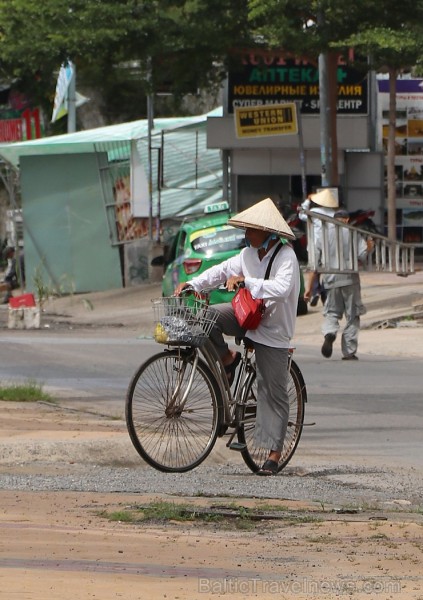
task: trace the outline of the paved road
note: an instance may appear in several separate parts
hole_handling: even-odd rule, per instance
[[[307,386],[309,399],[305,422],[316,422],[314,426],[306,427],[297,456],[305,466],[314,466],[319,462],[334,462],[367,467],[383,465],[387,463],[394,468],[421,468],[423,464],[421,449],[421,432],[423,428],[423,412],[421,408],[421,373],[423,362],[420,357],[363,353],[360,361],[353,363],[342,361],[336,354],[332,360],[323,359],[316,344],[301,344],[296,351],[295,357],[303,372]],[[5,335],[0,346],[0,376],[3,381],[32,379],[41,383],[61,399],[61,404],[84,410],[92,410],[123,418],[125,392],[131,376],[139,364],[159,348],[153,341],[129,336],[122,332],[108,336],[101,333],[80,334],[74,331],[70,334],[38,332]],[[364,348],[371,347],[372,333],[362,332]],[[385,332],[391,339],[397,332]]]
[[[423,496],[421,437],[423,414],[421,410],[421,375],[423,364],[423,327],[372,330],[369,325],[412,313],[411,300],[418,297],[423,281],[423,273],[404,281],[386,276],[364,278],[363,294],[369,310],[363,322],[359,345],[360,362],[350,363],[341,360],[338,340],[331,360],[321,358],[321,315],[319,307],[297,320],[296,359],[304,374],[309,394],[306,421],[317,425],[305,429],[301,444],[287,472],[291,477],[272,482],[254,482],[254,493],[266,497],[278,497],[336,499],[343,503],[358,498],[404,499],[414,502]],[[86,306],[77,299],[59,299],[56,320],[64,320],[60,326],[38,331],[0,331],[0,377],[2,381],[36,379],[59,397],[61,405],[122,418],[124,409],[124,398],[129,379],[139,363],[158,349],[149,339],[139,339],[139,333],[151,331],[150,297],[158,293],[155,287],[140,297],[139,290],[95,295],[94,311],[87,313]],[[58,486],[62,489],[94,489],[178,493],[215,493],[215,480],[221,481],[221,494],[244,495],[251,487],[251,479],[243,464],[221,444],[201,468],[187,475],[166,477],[146,467],[130,445],[123,421],[119,425],[122,434],[119,444],[103,440],[80,446],[86,456],[78,455],[86,468],[78,481],[71,477],[34,480],[19,480],[21,486]],[[127,456],[126,468],[131,469],[131,476],[120,467],[110,467],[120,461]],[[97,460],[105,471],[92,470],[93,460]],[[37,452],[46,453],[45,447],[37,446]],[[68,451],[75,453],[75,446]]]
[[[341,455],[347,459],[356,462],[414,466],[421,469],[423,465],[423,455],[420,451],[423,421],[421,386],[422,359],[387,356],[367,356],[358,363],[351,364],[340,360],[331,362],[315,358],[315,351],[311,357],[307,349],[297,353],[307,383],[310,400],[307,412],[307,420],[316,421],[316,426],[305,431],[305,438],[302,447],[313,455],[313,447],[321,456]]]
[[[130,377],[138,365],[158,348],[151,341],[139,340],[135,337],[116,337],[100,335],[54,334],[32,332],[18,335],[3,336],[0,348],[0,376],[3,381],[18,381],[33,380],[39,382],[49,391],[62,398],[76,399],[80,397],[119,402],[124,395]]]

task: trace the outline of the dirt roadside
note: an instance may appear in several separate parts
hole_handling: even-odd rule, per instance
[[[218,598],[300,598],[333,599],[346,596],[354,599],[381,598],[422,599],[423,514],[400,503],[384,508],[363,505],[360,510],[346,507],[340,511],[316,501],[267,500],[149,494],[14,490],[0,490],[0,598],[6,600],[67,600],[90,598],[140,600]],[[118,443],[124,434],[121,423],[58,408],[53,410],[44,405],[16,405],[7,403],[2,406],[0,441],[10,440],[10,446],[21,441],[37,440],[47,445],[58,440],[78,442],[95,439]],[[124,522],[125,514],[157,500],[207,509],[207,521]],[[12,476],[24,473],[55,476],[65,473],[78,477],[78,454],[47,460],[35,453],[32,461],[0,464],[0,471]],[[236,519],[217,520],[220,510],[231,510],[242,506]],[[261,510],[264,517],[250,520],[246,511]],[[120,520],[115,521],[106,516],[118,512]]]
[[[422,600],[423,521],[421,512],[408,513],[400,505],[389,511],[377,511],[367,506],[357,514],[337,514],[332,507],[313,502],[272,501],[273,510],[278,504],[283,518],[256,521],[241,529],[230,519],[225,527],[211,519],[207,522],[129,523],[108,520],[104,514],[146,504],[156,499],[200,505],[209,508],[232,505],[234,498],[188,498],[120,493],[42,492],[4,490],[0,491],[1,506],[0,529],[0,598],[6,600],[61,600],[97,598],[103,600],[122,598],[128,600],[165,598],[187,600],[202,598],[300,598],[333,599],[345,596],[359,600],[366,598],[400,598]],[[413,343],[410,347],[410,329],[390,327],[397,317],[413,311],[412,305],[422,290],[423,275],[419,273],[414,280],[384,282],[363,278],[363,295],[369,310],[363,321],[360,348],[363,353],[385,351],[423,356],[423,328],[413,328]],[[37,439],[46,443],[67,438],[83,442],[86,438],[119,439],[122,434],[122,424],[87,415],[35,406],[2,405],[0,439],[13,441]],[[50,328],[123,325],[138,331],[151,329],[149,301],[159,289],[153,285],[148,291],[130,290],[127,294],[105,293],[82,298],[58,299],[47,310],[45,322]],[[319,348],[321,317],[319,309],[298,320],[297,337]],[[12,461],[1,465],[1,471],[11,474],[29,470],[36,472],[41,468],[34,454],[34,461],[21,464]],[[55,473],[62,469],[71,470],[73,457],[66,462],[43,463],[42,469]],[[263,507],[263,501],[243,499],[235,502],[247,508]],[[370,326],[380,323],[379,329]]]
[[[240,530],[230,523],[224,530],[215,524],[175,523],[164,525],[146,525],[107,521],[101,514],[148,502],[152,499],[133,495],[67,493],[2,492],[0,598],[66,600],[88,598],[140,600],[144,599],[253,598],[350,598],[421,598],[422,525],[406,515],[394,519],[384,516],[374,517],[364,514],[357,518],[345,516],[340,520],[310,512],[302,513],[304,522],[297,518],[299,506],[291,505],[282,509],[285,515],[293,513],[282,521],[260,521],[250,530]],[[224,503],[226,499],[214,499],[213,504]]]

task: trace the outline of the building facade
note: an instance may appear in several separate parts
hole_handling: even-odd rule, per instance
[[[304,60],[287,59],[277,53],[256,55],[252,53],[241,56],[228,75],[223,116],[208,119],[207,135],[208,147],[221,149],[226,173],[226,195],[230,193],[233,210],[240,210],[265,197],[271,197],[281,208],[292,207],[303,199],[305,193],[309,193],[322,184],[322,167],[318,67]],[[337,69],[338,91],[337,123],[338,161],[341,200],[351,210],[362,208],[374,208],[378,223],[383,222],[383,161],[381,152],[376,149],[375,121],[376,117],[374,80],[366,73],[358,73],[340,61]],[[260,107],[266,108],[285,102],[296,103],[299,131],[285,135],[261,135],[241,137],[237,131],[235,115],[241,110]]]

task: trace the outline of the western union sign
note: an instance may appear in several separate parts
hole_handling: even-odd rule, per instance
[[[250,107],[245,107],[235,108],[235,120],[236,134],[238,138],[294,134],[298,133],[296,107],[295,103],[286,103],[282,104],[275,104]]]

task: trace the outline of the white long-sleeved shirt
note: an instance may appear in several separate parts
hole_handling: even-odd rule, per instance
[[[196,291],[200,291],[209,287],[216,287],[235,275],[243,275],[245,279],[245,285],[250,291],[254,298],[261,298],[265,299],[266,309],[263,318],[258,328],[247,332],[248,338],[263,345],[287,349],[294,334],[300,283],[299,265],[294,250],[288,245],[284,245],[277,254],[272,265],[269,279],[264,279],[269,261],[276,247],[276,244],[260,261],[257,250],[251,247],[245,248],[237,255],[213,267],[189,281]]]

